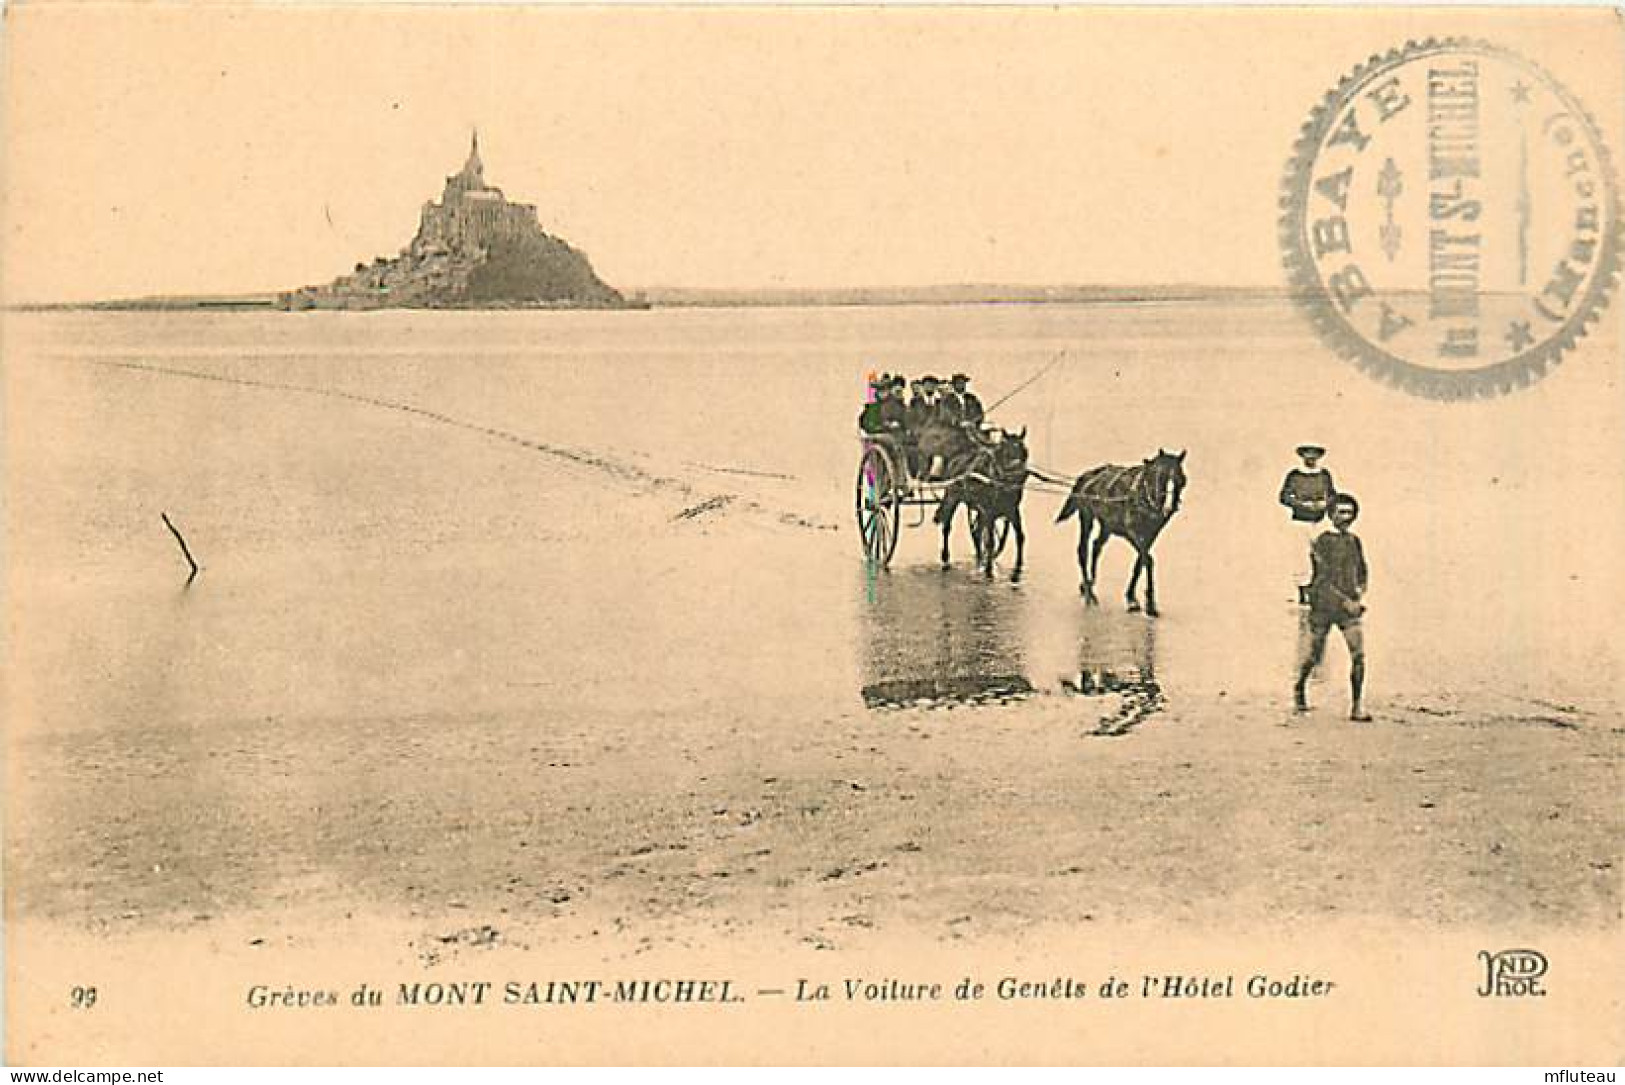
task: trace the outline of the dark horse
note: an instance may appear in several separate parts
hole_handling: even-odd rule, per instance
[[[1105,465],[1090,470],[1078,477],[1057,519],[1057,524],[1075,513],[1080,517],[1080,537],[1077,552],[1082,580],[1080,590],[1088,605],[1099,605],[1094,590],[1100,552],[1113,535],[1122,536],[1135,548],[1138,556],[1126,593],[1128,610],[1139,611],[1136,590],[1142,569],[1146,574],[1145,611],[1154,617],[1158,612],[1155,598],[1153,545],[1159,534],[1179,508],[1186,479],[1183,469],[1185,452],[1174,454],[1159,449],[1158,454],[1132,467]],[[1100,531],[1090,547],[1091,531],[1098,521]]]
[[[949,466],[963,459],[976,449],[971,437],[959,426],[934,419],[917,427],[910,432],[913,455],[910,470],[918,478],[928,480],[952,477]],[[936,473],[931,472],[934,463],[938,469]]]
[[[1017,547],[1012,579],[1019,580],[1023,569],[1025,539],[1020,508],[1028,473],[1028,454],[1024,428],[1017,434],[1004,434],[1000,440],[977,445],[950,464],[949,477],[956,479],[946,489],[934,519],[941,524],[943,541],[941,559],[945,566],[950,562],[949,539],[953,517],[959,505],[966,505],[969,511],[978,564],[990,579],[993,575],[993,562],[998,552],[999,526],[1003,522],[1014,533]]]

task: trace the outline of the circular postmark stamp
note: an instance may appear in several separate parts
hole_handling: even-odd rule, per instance
[[[1328,93],[1304,126],[1286,175],[1281,198],[1280,241],[1295,296],[1332,349],[1374,375],[1430,399],[1467,399],[1512,391],[1545,375],[1582,336],[1604,308],[1617,275],[1621,237],[1619,197],[1606,149],[1595,123],[1580,103],[1542,68],[1505,48],[1472,39],[1418,41],[1365,62]]]

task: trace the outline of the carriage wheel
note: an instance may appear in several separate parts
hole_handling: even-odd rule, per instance
[[[997,521],[995,534],[993,558],[997,559],[1005,549],[1011,533],[1011,525],[1009,519],[1001,518]],[[974,538],[979,538],[982,519],[982,514],[977,510],[973,508],[969,510],[970,527]]]
[[[889,564],[896,547],[900,525],[901,495],[900,478],[893,459],[886,449],[878,445],[868,445],[863,453],[856,481],[856,513],[861,546],[867,559],[873,564],[884,567]]]

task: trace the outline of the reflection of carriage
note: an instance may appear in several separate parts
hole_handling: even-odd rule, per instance
[[[903,510],[909,507],[920,511],[909,526],[920,527],[928,521],[925,509],[940,510],[946,490],[957,478],[933,479],[916,477],[909,467],[909,455],[901,440],[894,434],[860,434],[862,450],[855,488],[855,504],[860,544],[867,559],[873,564],[884,567],[890,564],[903,525]],[[1005,548],[1011,529],[1009,521],[1000,520],[994,543],[994,558]],[[967,505],[972,537],[981,538],[980,512],[974,505]]]

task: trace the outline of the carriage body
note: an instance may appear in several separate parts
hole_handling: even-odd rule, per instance
[[[908,450],[900,436],[889,433],[859,433],[861,451],[855,486],[855,510],[861,548],[867,562],[882,567],[889,567],[904,525],[903,510],[909,508],[919,510],[911,526],[918,527],[935,518],[951,480],[919,479],[910,471]],[[1003,549],[1009,534],[1007,523],[997,537],[995,554]],[[976,510],[969,509],[973,537],[979,533]],[[928,518],[925,509],[933,510]]]

